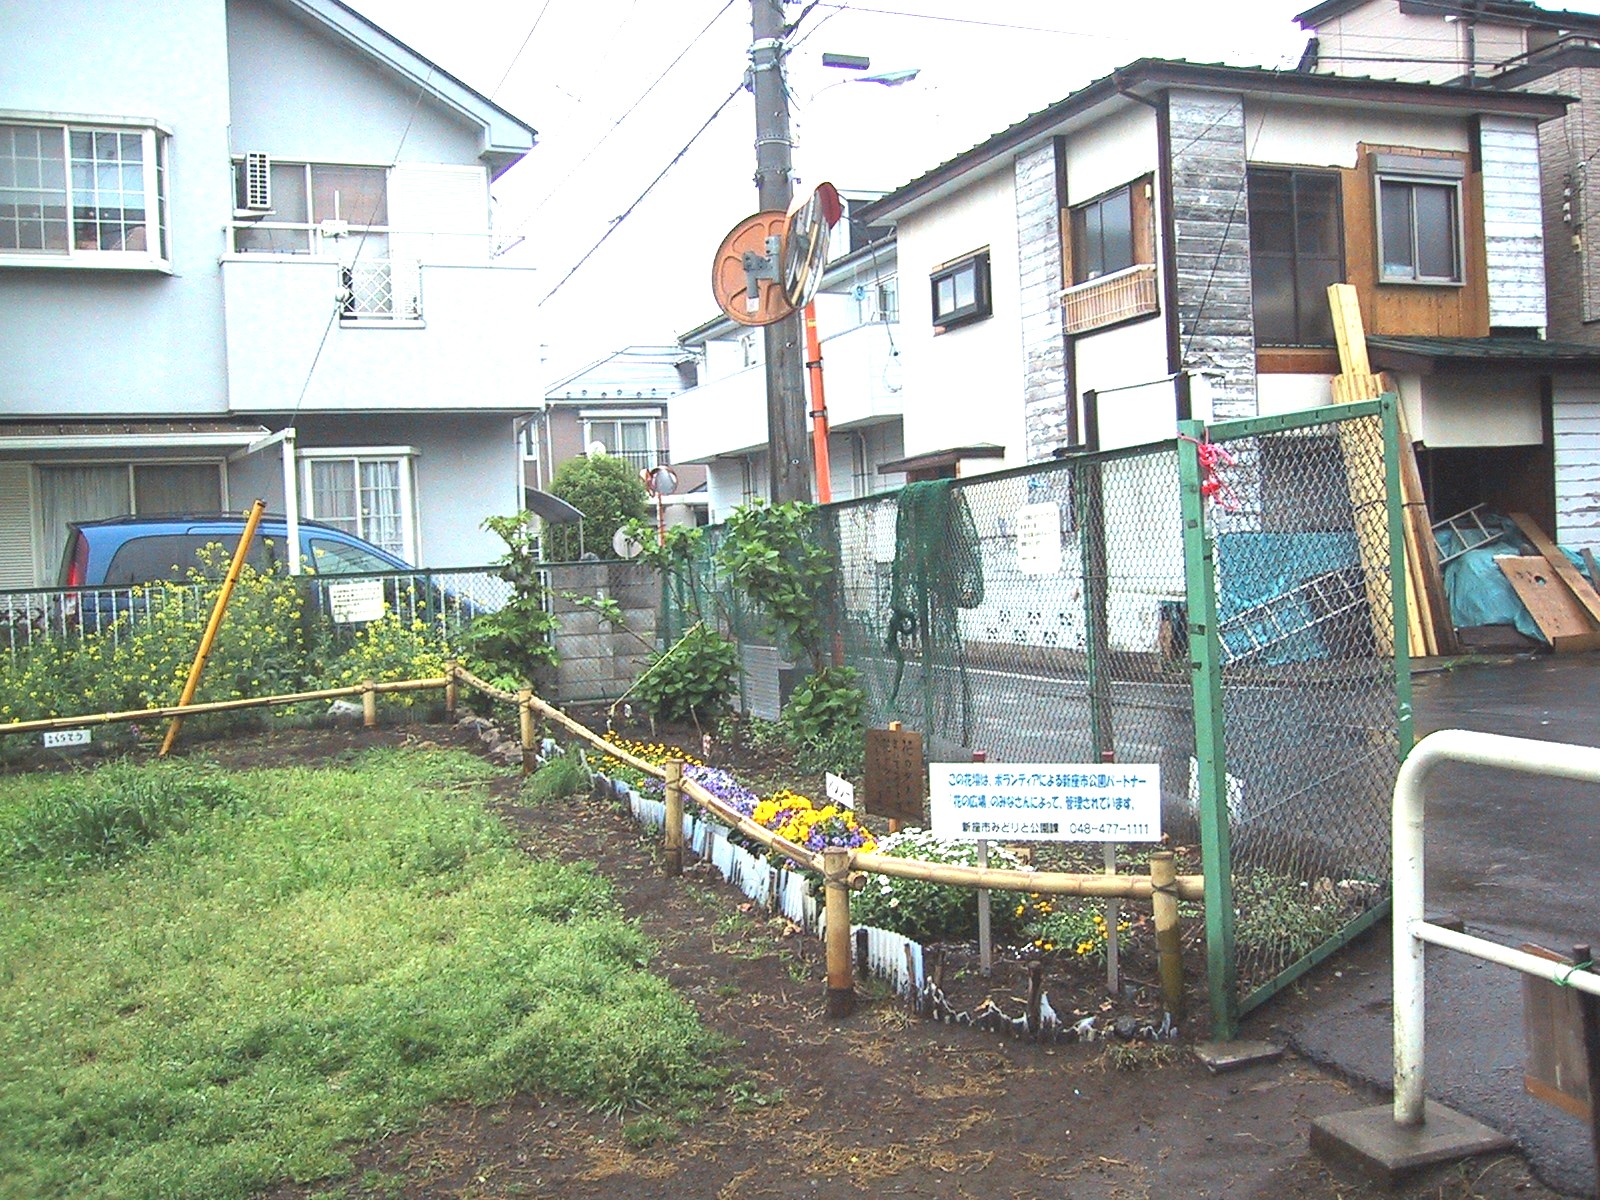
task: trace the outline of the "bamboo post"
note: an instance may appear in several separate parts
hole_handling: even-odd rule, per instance
[[[893,834],[898,833],[901,827],[901,823],[898,819],[890,818],[888,822],[888,833]],[[889,721],[888,728],[891,732],[897,732],[903,729],[902,721]]]
[[[989,889],[980,887],[976,891],[980,964],[980,973],[984,978],[992,977],[993,968],[992,911]],[[987,839],[979,838],[976,843],[977,864],[980,869],[987,869],[989,865],[989,847]],[[972,757],[974,763],[987,763],[987,751],[974,751]]]
[[[532,773],[536,761],[535,728],[532,706],[532,691],[528,687],[518,690],[519,739],[521,748],[522,774],[526,776]]]
[[[377,694],[375,690],[375,680],[368,678],[363,683],[362,701],[363,707],[363,722],[364,728],[371,729],[377,727]]]
[[[826,1013],[829,1018],[847,1017],[853,1012],[855,1000],[854,992],[848,880],[852,855],[851,851],[842,847],[828,847],[823,852],[823,870],[825,890],[826,935],[825,940],[827,984]]]
[[[1158,968],[1164,1007],[1174,1021],[1182,1020],[1184,1007],[1182,958],[1178,919],[1178,899],[1175,857],[1171,850],[1153,852],[1150,859],[1150,876],[1158,958]]]
[[[250,509],[245,526],[214,604],[212,612],[193,661],[180,698],[178,708],[188,707],[197,690],[201,675],[213,645],[229,600],[244,565],[249,545],[255,534],[265,508],[265,502],[258,498]],[[157,757],[164,757],[170,752],[180,730],[182,718],[173,716]]]
[[[665,794],[664,857],[663,872],[670,877],[682,876],[683,864],[683,796],[682,781],[683,761],[676,759],[670,759],[665,762]]]
[[[1028,987],[1026,1005],[1026,1025],[1031,1040],[1038,1040],[1041,1032],[1042,1016],[1043,972],[1042,963],[1038,960],[1031,960],[1028,964]]]
[[[458,669],[458,663],[452,659],[446,664],[445,705],[445,721],[452,723],[456,720],[459,696]]]

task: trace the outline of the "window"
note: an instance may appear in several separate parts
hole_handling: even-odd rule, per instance
[[[44,546],[54,549],[65,544],[67,527],[72,523],[129,515],[214,514],[225,510],[223,467],[218,462],[146,463],[121,462],[39,466],[37,472]]]
[[[1332,316],[1326,288],[1344,280],[1341,179],[1332,172],[1251,168],[1247,180],[1255,334],[1258,344],[1281,346],[1325,346],[1334,344]]]
[[[989,250],[985,248],[939,268],[931,277],[934,332],[940,332],[988,317],[992,311]]]
[[[622,459],[635,469],[651,468],[657,465],[654,435],[656,422],[652,419],[586,419],[584,423],[584,444],[586,449],[598,443],[606,454]]]
[[[1081,283],[1133,266],[1135,261],[1131,185],[1127,185],[1072,210],[1073,266],[1073,283]]]
[[[309,254],[339,257],[338,244],[347,238],[364,242],[363,259],[387,257],[387,170],[382,167],[274,162],[269,167],[271,207],[258,219],[237,219],[233,227],[234,251],[240,253]],[[235,208],[242,214],[247,206],[247,171],[243,159],[234,162]]]
[[[393,564],[362,548],[328,538],[312,536],[308,541],[315,571],[319,574],[344,574],[384,572],[394,570]]]
[[[857,305],[857,320],[862,324],[879,322],[894,323],[898,321],[898,303],[897,280],[893,277],[886,277],[871,283],[857,285],[853,292]]]
[[[170,259],[166,214],[165,138],[154,128],[103,122],[84,125],[22,122],[0,122],[0,259],[10,264],[129,268],[167,268]]]
[[[1386,283],[1458,284],[1462,282],[1461,183],[1465,176],[1465,163],[1459,159],[1389,154],[1373,155],[1377,197],[1379,282]]]
[[[351,533],[408,562],[416,562],[410,451],[365,453],[336,451],[304,453],[302,492],[308,517]]]

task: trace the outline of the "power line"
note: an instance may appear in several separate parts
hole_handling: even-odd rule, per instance
[[[674,166],[682,160],[695,143],[746,87],[742,80],[732,91],[623,213],[613,220],[607,230],[598,240],[539,302],[539,308],[546,304],[600,248],[637,208]]]
[[[699,41],[732,7],[734,0],[726,0],[722,7],[689,41],[624,112],[613,121],[611,125],[567,173],[555,184],[508,236],[508,244],[501,252],[520,241],[522,232],[561,189],[568,183],[694,47]]]
[[[868,7],[857,4],[840,2],[823,6],[857,13],[912,18],[946,23],[1024,32],[1039,33],[1128,44],[1138,39],[1114,35],[976,19],[913,11]]]
[[[546,0],[518,49],[506,67],[500,78],[488,95],[493,100],[530,44],[534,35],[550,7],[552,0]]]

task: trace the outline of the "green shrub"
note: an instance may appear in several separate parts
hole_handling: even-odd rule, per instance
[[[691,720],[698,723],[710,721],[727,707],[738,674],[738,651],[735,645],[705,625],[696,625],[670,648],[652,655],[649,665],[636,683],[632,693],[651,714],[662,720]]]
[[[900,933],[921,942],[974,938],[977,933],[977,889],[883,876],[871,876],[852,902],[852,921]],[[911,829],[887,836],[878,844],[878,852],[887,856],[972,866],[978,864],[975,844],[942,840],[926,830]],[[1009,898],[1002,897],[992,904],[993,931],[996,937],[1007,937],[1013,926]],[[1019,864],[1014,855],[1000,845],[989,846],[989,866],[999,869],[1015,869]]]
[[[714,561],[766,617],[769,632],[784,651],[804,656],[820,671],[823,660],[823,606],[826,586],[835,569],[832,553],[819,541],[814,505],[793,501],[775,505],[758,502],[736,508],[724,524],[725,534]]]
[[[329,665],[323,678],[328,687],[352,686],[371,680],[378,682],[394,682],[442,676],[453,654],[439,629],[421,620],[404,621],[396,613],[388,612],[381,618],[358,629]],[[411,691],[384,694],[384,704],[405,709],[437,702],[438,692]]]
[[[589,776],[575,748],[571,752],[558,755],[543,763],[524,783],[521,790],[523,798],[534,805],[562,800],[589,791]]]
[[[611,542],[616,530],[631,521],[644,520],[648,510],[648,496],[634,468],[625,460],[607,454],[570,459],[556,469],[550,488],[551,493],[566,501],[583,514],[580,550],[580,529],[577,523],[550,526],[548,537],[548,558],[552,561],[576,561],[583,552],[592,552],[601,558],[616,558]]]
[[[512,598],[496,612],[477,615],[465,633],[467,650],[483,665],[483,674],[494,684],[513,691],[532,684],[543,668],[554,666],[559,659],[552,640],[558,621],[550,610],[530,513],[524,513],[486,518],[483,526],[500,536],[508,549],[496,563],[497,574],[512,586]]]
[[[185,830],[197,815],[216,808],[236,809],[242,794],[219,772],[187,764],[165,763],[139,767],[121,764],[59,776],[26,792],[21,804],[0,812],[0,860],[68,869],[104,865],[126,856],[166,834]]]

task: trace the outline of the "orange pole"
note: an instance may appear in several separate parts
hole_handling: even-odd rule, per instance
[[[828,440],[829,428],[823,380],[822,357],[816,322],[815,306],[813,301],[805,306],[804,315],[806,362],[811,390],[812,408],[809,415],[813,418],[813,444],[818,503],[831,503],[831,476]]]
[[[216,600],[178,704],[179,708],[187,707],[193,698],[233,589],[242,570],[250,543],[255,534],[265,507],[264,501],[257,498],[249,512],[243,532]],[[181,716],[173,716],[158,756],[165,757],[175,742],[182,720]]]

